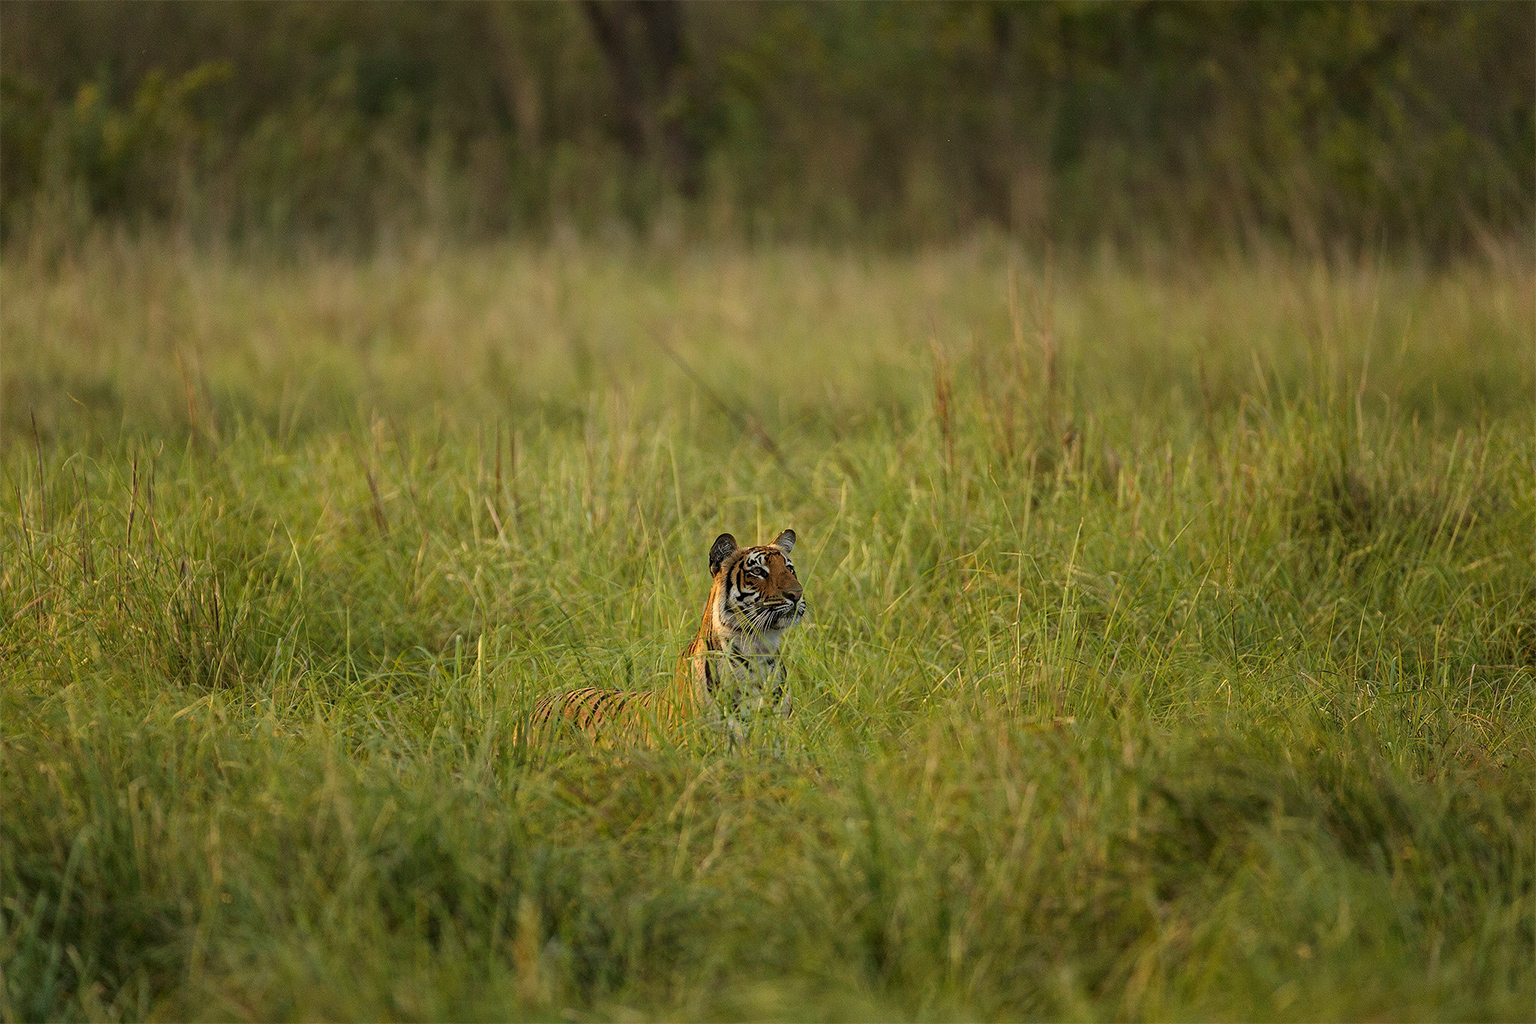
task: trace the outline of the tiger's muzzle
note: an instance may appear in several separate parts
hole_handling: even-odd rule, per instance
[[[782,630],[800,621],[806,613],[808,607],[802,595],[790,595],[777,603],[771,608],[770,621],[770,628],[777,630]]]

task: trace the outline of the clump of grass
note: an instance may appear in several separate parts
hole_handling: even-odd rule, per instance
[[[1178,278],[1096,267],[1040,269],[979,248],[880,260],[774,250],[667,263],[586,248],[444,252],[431,263],[315,261],[293,270],[143,246],[48,268],[7,262],[0,645],[5,726],[0,767],[0,1011],[17,1018],[265,1017],[1522,1017],[1533,1000],[1536,553],[1529,268],[1376,269],[1226,266]],[[762,537],[791,522],[813,617],[789,643],[797,717],[757,747],[601,753],[576,743],[528,748],[517,729],[540,694],[577,684],[659,685],[696,624],[714,534]]]

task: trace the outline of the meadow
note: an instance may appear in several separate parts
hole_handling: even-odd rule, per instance
[[[7,1019],[1529,1019],[1536,999],[1536,274],[1528,252],[1496,249],[1439,267],[1392,260],[1039,258],[992,239],[905,254],[577,241],[475,247],[403,242],[369,257],[252,252],[106,237],[0,260],[0,722],[0,1015]],[[785,645],[797,715],[739,750],[705,738],[653,752],[524,742],[518,727],[540,695],[574,685],[663,686],[699,618],[715,534],[765,541],[789,525],[811,615]]]

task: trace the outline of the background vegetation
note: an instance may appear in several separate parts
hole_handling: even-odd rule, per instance
[[[1,11],[0,223],[10,237],[39,221],[69,235],[105,216],[130,223],[173,222],[203,238],[312,238],[362,245],[424,228],[471,237],[567,228],[769,239],[917,242],[967,236],[983,225],[1035,243],[1224,246],[1279,238],[1312,253],[1339,246],[1411,247],[1438,254],[1466,251],[1483,233],[1524,235],[1532,217],[1536,108],[1536,16],[1530,3],[1176,4],[712,4],[650,3],[350,5],[92,3],[7,3]]]
[[[1536,990],[1536,259],[1532,5],[3,4],[0,17],[0,1019],[941,1018],[1529,1019]],[[617,753],[519,742],[519,724],[541,694],[576,684],[660,685],[697,622],[712,537],[765,538],[792,525],[812,616],[788,644],[797,717],[734,753],[707,736],[687,749]]]

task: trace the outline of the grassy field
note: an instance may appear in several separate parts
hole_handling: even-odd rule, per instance
[[[100,243],[64,256],[4,261],[0,636],[4,739],[0,783],[0,1013],[6,1018],[947,1018],[1529,1019],[1536,1004],[1536,270],[1524,255],[1441,269],[1264,261],[1127,269],[1105,260],[1047,266],[988,243],[904,257],[780,250],[673,252],[569,243],[534,249],[407,249],[371,259],[236,257],[157,243]],[[798,714],[754,746],[621,753],[519,744],[516,728],[539,695],[575,684],[661,685],[698,620],[714,535],[764,540],[791,525],[811,616],[786,647]]]

